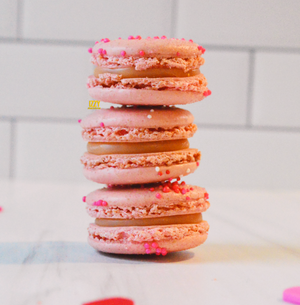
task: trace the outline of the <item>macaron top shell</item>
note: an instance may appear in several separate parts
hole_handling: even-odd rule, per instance
[[[103,109],[97,110],[82,120],[80,124],[82,128],[93,128],[102,126],[105,127],[113,127],[136,128],[161,128],[168,129],[176,127],[186,126],[193,123],[194,117],[189,111],[183,109],[172,107],[117,107],[119,108]]]
[[[141,57],[140,52],[142,51],[145,53],[142,53],[144,57],[154,57],[159,58],[178,57],[185,58],[194,57],[202,54],[201,48],[198,50],[198,44],[194,43],[190,41],[175,39],[159,39],[150,38],[146,39],[120,39],[107,42],[102,42],[96,43],[92,49],[92,53],[97,54],[99,49],[106,49],[106,56],[115,56],[117,57],[122,56],[121,51],[127,58],[128,56]]]

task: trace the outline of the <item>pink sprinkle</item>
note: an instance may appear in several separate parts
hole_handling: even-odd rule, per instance
[[[134,39],[134,36],[130,35],[128,38],[128,40],[130,40]]]
[[[150,254],[151,252],[152,251],[148,248],[144,251],[146,251],[146,254]]]
[[[153,242],[152,245],[153,248],[158,248],[158,244],[155,242]]]
[[[166,39],[167,37],[166,36],[162,36],[161,39]]]
[[[197,161],[196,164],[198,166],[201,164]]]
[[[98,48],[98,53],[102,54],[103,50],[101,47],[99,50]]]
[[[118,39],[122,39],[120,36]]]
[[[163,256],[167,255],[167,250],[164,248],[161,249],[161,253]]]
[[[101,205],[103,206],[107,206],[109,204],[105,201],[102,201]]]
[[[109,42],[111,41],[107,38],[106,38],[102,41],[105,43]]]
[[[204,193],[204,197],[206,200],[209,199],[209,194],[208,193]]]
[[[156,36],[152,38],[156,39],[160,39],[159,38],[158,36]]]
[[[202,53],[203,55],[205,53],[206,49],[201,46],[198,46],[198,51],[199,49]]]
[[[186,200],[190,200],[190,197],[188,196],[187,195]]]
[[[161,251],[162,249],[158,247],[156,249],[156,255],[160,255],[161,253]]]
[[[150,191],[153,192],[154,190],[153,186],[151,189],[150,187]]]
[[[100,124],[100,127],[105,127],[104,123],[102,121]]]
[[[78,122],[79,123],[83,120],[79,119]]]
[[[178,53],[177,51],[176,56],[179,57],[180,55],[179,51]]]
[[[135,37],[135,39],[139,39],[139,40],[143,38],[139,35]]]
[[[121,51],[120,53],[123,57],[124,55],[125,57],[126,53],[125,51]]]
[[[158,173],[159,176],[162,176],[163,173],[160,171]]]
[[[0,205],[0,212],[4,211],[3,210],[3,209]]]
[[[146,55],[144,54],[146,53],[142,50],[138,53],[142,56]]]
[[[186,189],[182,189],[181,192],[182,194],[186,194]]]
[[[294,304],[300,304],[300,286],[296,286],[284,290],[283,293],[283,300],[286,302]]]
[[[180,39],[184,41],[185,41],[185,38]]]
[[[147,39],[151,39],[150,35],[149,37],[148,35]]]
[[[211,90],[209,90],[207,91],[208,95],[211,95]]]
[[[191,39],[190,38],[189,42],[193,43],[193,40]]]
[[[86,202],[86,196],[83,196],[82,201],[85,202]]]
[[[191,187],[190,190],[191,191],[195,190]]]
[[[163,196],[159,193],[158,193],[155,195],[157,199],[161,199],[162,197]]]
[[[114,106],[110,106],[110,109],[114,109]]]
[[[147,243],[145,243],[144,246],[146,249],[150,248],[150,245]]]
[[[173,178],[168,178],[168,182],[169,180],[171,182]]]
[[[89,48],[88,51],[90,53],[92,53],[92,48]]]
[[[109,187],[107,188],[112,188],[113,185],[111,184],[106,185]]]
[[[95,202],[92,204],[95,206],[101,206],[102,202],[102,200],[100,200]]]
[[[105,40],[103,39],[99,40],[102,42]]]
[[[102,54],[105,55],[107,54],[107,51],[103,49]]]
[[[96,41],[95,44],[99,43],[100,42]]]

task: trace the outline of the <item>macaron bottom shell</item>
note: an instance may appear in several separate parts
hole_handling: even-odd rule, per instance
[[[127,169],[109,168],[100,169],[96,168],[90,168],[84,167],[83,171],[84,175],[87,179],[98,183],[105,184],[113,184],[117,185],[122,184],[140,184],[158,182],[166,180],[170,178],[175,178],[188,175],[188,174],[192,173],[197,169],[199,162],[191,162],[187,163],[168,166],[160,166],[158,171],[156,171],[156,167],[140,167]]]
[[[90,224],[89,231],[88,243],[95,249],[102,252],[117,254],[156,254],[156,248],[151,245],[155,242],[160,249],[164,248],[168,253],[186,250],[197,247],[206,241],[208,234],[209,226],[206,221],[202,221],[198,226],[199,230],[188,230],[193,226],[197,226],[188,224],[184,225],[161,226],[147,227],[120,227],[116,228],[106,227],[100,227],[94,224]],[[124,239],[119,240],[111,240],[107,238],[112,232],[116,230],[116,234]],[[93,237],[93,233],[99,234],[105,238],[98,239]],[[137,229],[141,240],[139,242],[136,231]],[[169,238],[163,238],[164,233],[165,231],[165,236],[169,235]],[[145,246],[149,244],[149,248]]]
[[[163,91],[157,90],[130,89],[103,88],[98,87],[88,88],[89,95],[95,100],[98,100],[115,104],[128,105],[181,105],[193,103],[201,100],[206,97],[200,92],[191,92],[172,90],[167,90]]]

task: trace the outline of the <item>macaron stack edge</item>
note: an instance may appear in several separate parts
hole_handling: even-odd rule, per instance
[[[94,75],[88,77],[87,86],[90,95],[94,100],[121,105],[98,109],[79,122],[82,128],[82,137],[87,142],[87,151],[81,158],[84,176],[91,181],[107,185],[83,197],[88,214],[96,220],[88,226],[88,243],[98,251],[119,254],[148,254],[165,255],[170,252],[181,251],[196,247],[206,240],[209,228],[208,223],[201,216],[210,206],[208,194],[204,188],[193,185],[187,185],[181,178],[192,173],[199,167],[201,155],[197,148],[190,148],[188,140],[198,131],[192,113],[176,106],[197,102],[210,95],[211,91],[207,87],[207,82],[199,67],[204,64],[203,56],[205,49],[190,40],[161,37],[149,37],[145,38],[129,36],[128,39],[111,40],[104,38],[88,50],[91,55],[91,61],[95,66]]]

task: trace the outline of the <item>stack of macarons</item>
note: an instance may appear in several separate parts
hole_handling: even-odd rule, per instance
[[[80,121],[83,139],[88,142],[87,151],[81,158],[85,177],[94,182],[108,185],[83,197],[89,215],[96,219],[88,228],[88,241],[91,246],[103,252],[125,254],[158,254],[165,255],[169,252],[180,251],[198,246],[206,240],[209,228],[208,223],[202,219],[202,213],[209,208],[208,194],[204,188],[186,184],[181,178],[192,173],[198,168],[201,155],[198,149],[189,147],[188,138],[192,137],[197,130],[193,116],[189,111],[173,106],[196,102],[211,94],[205,78],[199,69],[204,62],[202,55],[206,50],[191,40],[168,39],[164,36],[144,39],[130,35],[127,39],[119,39],[111,41],[106,37],[89,49],[91,61],[95,66],[94,75],[88,78],[87,85],[89,93],[93,99],[122,105],[95,111]]]

